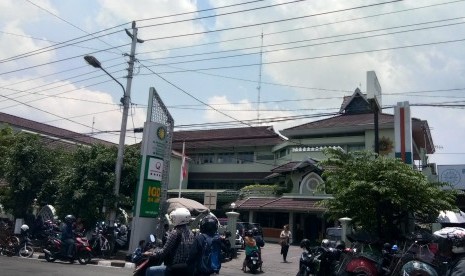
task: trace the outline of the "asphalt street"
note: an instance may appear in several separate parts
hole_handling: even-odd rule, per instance
[[[133,264],[122,261],[114,260],[93,260],[92,264],[87,265],[71,264],[62,262],[48,263],[39,255],[35,254],[35,258],[25,259],[17,257],[12,257],[0,256],[1,267],[0,272],[1,276],[26,275],[42,276],[49,275],[65,275],[69,276],[88,275],[116,276],[123,275],[132,275],[133,269]],[[298,246],[291,246],[287,258],[288,262],[284,263],[280,254],[280,245],[269,243],[262,249],[263,267],[263,272],[256,274],[273,276],[284,275],[296,275],[298,268],[299,258],[302,251]],[[249,272],[245,273],[241,270],[244,257],[244,251],[240,250],[237,258],[222,264],[220,275],[232,276],[237,275],[246,275],[251,273]]]

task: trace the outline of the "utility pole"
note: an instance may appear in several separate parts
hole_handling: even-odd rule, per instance
[[[128,67],[128,71],[126,87],[125,92],[121,100],[123,107],[123,111],[120,134],[118,150],[117,159],[115,170],[114,195],[116,199],[114,210],[110,214],[110,223],[115,222],[119,199],[119,191],[121,180],[121,175],[123,163],[125,140],[127,123],[129,108],[134,64],[135,60],[135,54],[136,46],[137,42],[141,43],[145,42],[142,40],[137,38],[137,32],[136,23],[134,20],[132,23],[132,35],[126,28],[125,30],[128,36],[132,38],[131,51],[129,57]]]

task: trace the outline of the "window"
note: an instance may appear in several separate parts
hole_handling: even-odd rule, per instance
[[[365,150],[365,148],[364,144],[356,144],[354,145],[347,145],[347,152],[361,151]]]
[[[237,162],[238,164],[253,163],[254,161],[254,153],[252,152],[241,152],[237,153]]]
[[[214,162],[214,159],[215,155],[213,154],[199,154],[198,160],[198,164],[210,164]]]
[[[235,163],[234,153],[220,153],[218,154],[217,163],[222,164],[220,163],[229,164]]]
[[[262,160],[274,160],[274,155],[270,154],[268,155],[257,155],[256,159],[257,161]]]

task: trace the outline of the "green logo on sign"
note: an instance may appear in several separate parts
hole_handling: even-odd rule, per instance
[[[157,130],[157,136],[160,140],[164,140],[166,136],[166,129],[164,127],[160,126]]]

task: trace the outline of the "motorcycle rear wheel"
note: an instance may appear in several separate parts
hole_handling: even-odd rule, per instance
[[[80,264],[85,265],[89,263],[90,262],[92,257],[90,252],[85,250],[77,253],[77,259]]]
[[[46,261],[51,262],[53,262],[57,259],[55,258],[50,254],[47,254],[46,252],[45,257]]]
[[[19,248],[18,255],[23,258],[29,258],[33,256],[34,250],[31,246],[27,245],[26,246],[22,246]]]

